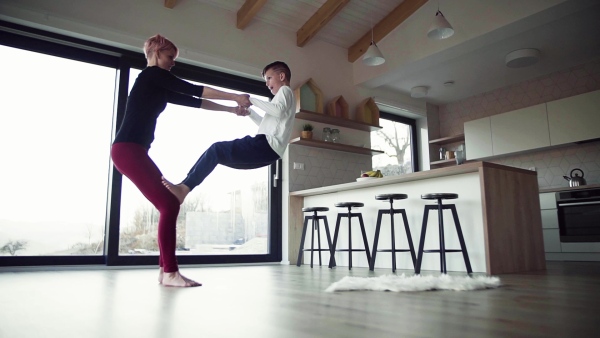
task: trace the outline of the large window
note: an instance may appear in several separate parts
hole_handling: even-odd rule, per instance
[[[179,255],[268,254],[268,218],[269,167],[241,171],[218,165],[208,178],[187,196],[181,208],[177,226],[177,249]],[[250,119],[223,112],[217,112],[174,105],[169,105],[159,118],[154,141],[149,153],[167,179],[178,184],[203,152],[215,141],[231,140],[256,133],[257,127]],[[127,178],[123,178],[119,255],[158,255],[157,240],[158,212]],[[141,70],[134,69],[130,72],[129,83],[131,88]],[[214,100],[214,102],[233,107],[235,102]],[[226,88],[212,86],[223,91],[240,93]],[[253,95],[264,100],[269,98]],[[265,114],[255,107],[258,112]]]
[[[0,45],[0,59],[4,65],[0,85],[2,96],[0,103],[0,176],[3,180],[0,196],[0,255],[23,256],[46,255],[103,255],[106,206],[106,191],[108,175],[110,134],[114,96],[115,69]]]
[[[416,137],[416,124],[415,120],[389,113],[381,112],[380,121],[381,129],[371,133],[371,148],[383,151],[385,153],[373,156],[373,170],[380,170],[384,176],[392,176],[415,172],[419,170],[418,166],[416,146],[417,142]]]
[[[0,193],[0,265],[106,264],[113,265],[157,264],[157,212],[130,181],[115,170],[110,161],[110,148],[116,127],[122,120],[128,91],[145,63],[144,55],[11,24],[0,21],[0,60],[5,66],[0,83],[0,149],[2,186]],[[180,264],[271,262],[281,260],[281,186],[272,182],[276,165],[254,170],[235,170],[220,166],[188,196],[179,216],[177,246]],[[257,127],[250,119],[227,113],[169,105],[160,117],[150,155],[168,179],[179,182],[199,157],[213,142],[256,134]],[[190,81],[233,92],[244,92],[266,101],[270,93],[262,82],[178,63],[172,72]],[[13,31],[24,31],[25,35],[5,32],[6,27]]]

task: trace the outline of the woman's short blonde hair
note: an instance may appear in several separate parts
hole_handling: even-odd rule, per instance
[[[147,59],[151,57],[156,53],[162,51],[172,49],[175,51],[176,58],[178,54],[178,48],[169,40],[160,34],[156,34],[156,35],[149,38],[144,44],[144,53]]]

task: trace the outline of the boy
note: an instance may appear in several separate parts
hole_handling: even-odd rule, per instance
[[[250,97],[251,103],[267,112],[263,118],[250,108],[250,117],[259,127],[255,137],[247,136],[243,138],[230,141],[216,142],[205,151],[189,172],[186,178],[179,184],[174,184],[168,181],[163,176],[163,183],[178,199],[181,204],[187,195],[207,177],[218,164],[237,169],[253,169],[270,165],[279,159],[283,154],[289,141],[295,118],[295,99],[290,85],[291,71],[285,62],[277,61],[264,67],[262,74],[267,86],[275,96],[270,103]]]

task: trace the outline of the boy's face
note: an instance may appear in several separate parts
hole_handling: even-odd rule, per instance
[[[273,95],[275,95],[284,84],[285,86],[285,74],[282,72],[276,72],[272,69],[270,69],[265,72],[264,78],[267,86]]]

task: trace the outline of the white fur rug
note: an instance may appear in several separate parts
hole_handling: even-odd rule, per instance
[[[501,283],[498,277],[477,276],[475,277],[459,277],[446,275],[432,276],[423,276],[419,275],[407,276],[403,275],[385,275],[377,277],[353,277],[347,276],[329,286],[325,291],[328,292],[359,290],[378,291],[409,292],[432,290],[445,290],[464,291],[493,288],[499,287]]]

